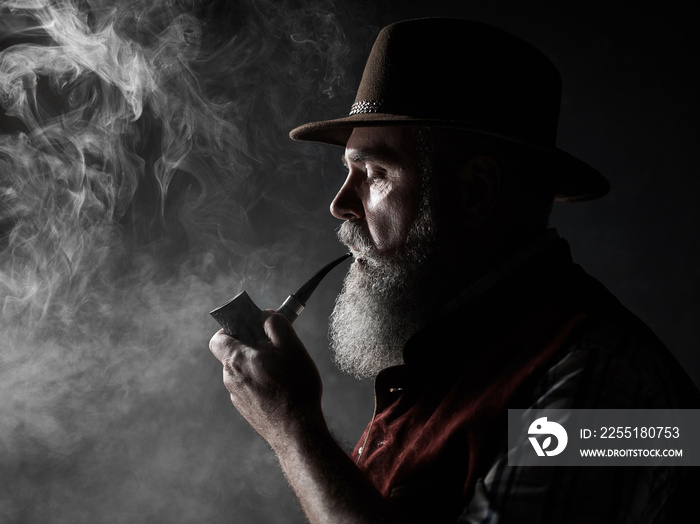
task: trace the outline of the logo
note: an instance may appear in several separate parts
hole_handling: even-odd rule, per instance
[[[568,442],[568,436],[564,427],[557,423],[552,421],[547,421],[547,417],[542,417],[535,420],[528,429],[529,439],[538,456],[555,456],[561,453],[565,448]],[[541,445],[536,436],[531,435],[548,435],[543,441]],[[552,445],[552,436],[556,437],[556,448],[549,450]]]

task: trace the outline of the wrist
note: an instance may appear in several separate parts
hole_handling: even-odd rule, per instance
[[[274,451],[281,459],[283,455],[296,454],[305,454],[334,441],[322,413],[316,414],[305,413],[303,414],[296,414],[290,418],[287,424],[277,432],[276,438],[268,442]]]

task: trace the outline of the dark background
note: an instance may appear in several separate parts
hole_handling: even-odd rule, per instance
[[[304,122],[343,115],[349,110],[367,53],[379,28],[395,20],[419,16],[456,15],[498,25],[535,44],[556,63],[564,80],[558,146],[594,166],[611,181],[612,193],[600,201],[555,206],[551,224],[571,243],[574,258],[653,328],[696,382],[700,382],[699,215],[697,69],[698,46],[690,2],[643,8],[639,3],[482,1],[383,2],[318,0],[309,2],[86,2],[76,2],[78,16],[95,35],[114,21],[114,34],[125,43],[113,69],[125,70],[126,49],[140,49],[157,87],[142,94],[143,110],[136,119],[124,114],[124,92],[104,57],[84,42],[50,60],[53,67],[65,56],[83,67],[76,76],[35,66],[37,103],[27,112],[12,115],[8,85],[32,92],[26,73],[19,84],[4,84],[17,45],[57,46],[56,38],[36,28],[36,13],[10,10],[11,2],[0,2],[1,75],[0,223],[3,233],[1,267],[3,343],[0,366],[0,519],[4,522],[303,522],[271,452],[237,415],[221,382],[221,369],[206,347],[217,326],[206,312],[244,288],[262,308],[277,305],[319,267],[344,251],[333,235],[338,223],[326,210],[343,177],[339,148],[290,142],[287,131]],[[372,413],[371,384],[340,375],[329,360],[326,335],[327,318],[344,272],[340,267],[324,281],[296,325],[324,378],[324,407],[331,426],[344,446],[351,448]],[[94,108],[104,103],[123,125],[113,128],[97,116],[111,112]],[[100,140],[79,142],[89,132]]]

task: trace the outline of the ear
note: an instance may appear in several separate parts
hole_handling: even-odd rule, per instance
[[[492,157],[484,155],[477,155],[469,159],[462,167],[459,173],[459,189],[460,213],[466,225],[474,226],[482,222],[488,215],[495,202],[500,185],[501,179],[500,167]]]

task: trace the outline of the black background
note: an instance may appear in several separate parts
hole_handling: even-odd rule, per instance
[[[700,382],[700,280],[698,142],[698,43],[690,3],[578,2],[467,1],[387,2],[317,0],[310,2],[79,2],[83,10],[111,4],[122,6],[118,35],[143,44],[151,39],[141,24],[166,25],[175,18],[157,13],[188,12],[202,23],[202,48],[190,71],[206,97],[232,102],[221,116],[236,127],[244,145],[226,142],[224,150],[236,151],[217,169],[178,169],[166,194],[161,193],[147,168],[125,213],[105,218],[120,231],[99,286],[91,279],[89,300],[78,299],[73,291],[53,301],[49,312],[74,300],[77,313],[68,320],[54,314],[25,321],[4,307],[0,402],[0,475],[0,520],[11,522],[303,522],[271,452],[237,415],[221,382],[220,366],[207,351],[208,340],[218,327],[206,312],[244,288],[262,308],[277,305],[319,267],[344,251],[333,236],[338,223],[326,210],[343,177],[339,148],[290,142],[287,131],[306,121],[340,116],[348,112],[367,53],[378,30],[390,21],[421,16],[459,16],[494,24],[532,42],[555,62],[564,80],[558,146],[594,166],[611,181],[612,193],[599,201],[555,206],[551,223],[571,244],[574,258],[644,320],[670,348],[696,382]],[[346,448],[352,447],[372,412],[371,381],[359,382],[339,374],[330,362],[326,341],[327,318],[344,272],[339,268],[326,279],[295,326],[324,376],[324,407],[331,427]],[[149,105],[135,125],[144,136],[136,148],[148,166],[160,155],[155,142],[165,118]],[[51,43],[41,36],[12,33],[18,22],[2,4],[3,48],[26,41]],[[66,98],[40,79],[39,96],[59,115]],[[3,113],[0,126],[9,137],[32,127]],[[4,277],[8,278],[13,220],[5,219]]]

